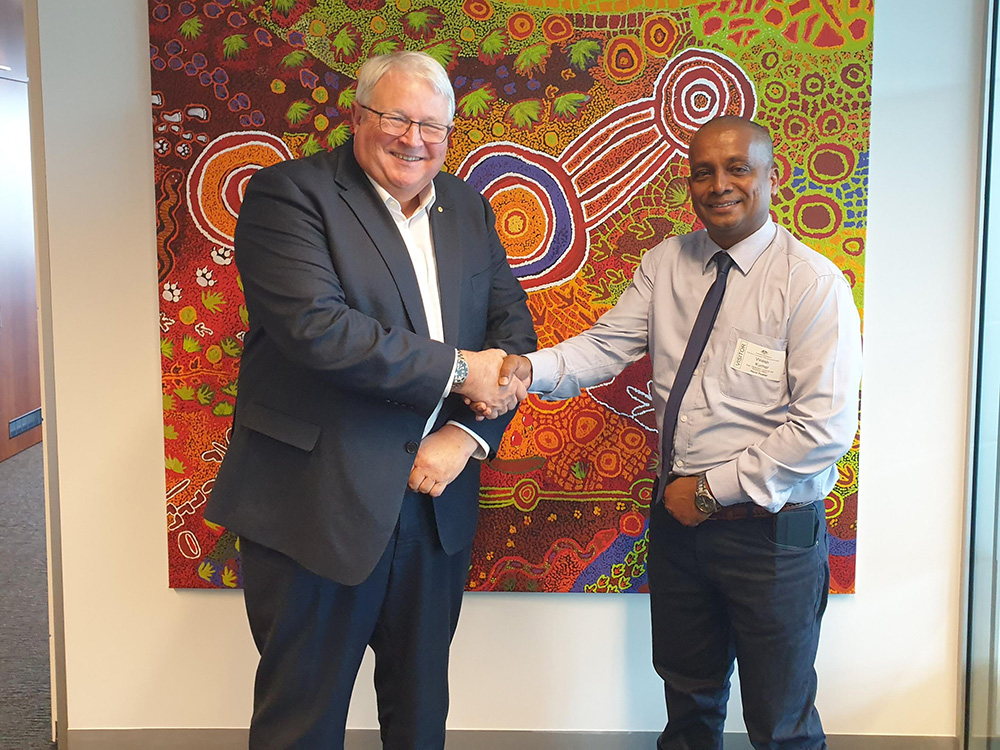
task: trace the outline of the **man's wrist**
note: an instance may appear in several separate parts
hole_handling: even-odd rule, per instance
[[[465,382],[469,374],[469,367],[462,350],[457,350],[456,360],[451,387],[451,392],[456,392]]]
[[[450,435],[455,442],[462,447],[459,449],[464,453],[467,459],[472,458],[481,447],[478,441],[468,429],[456,422],[450,421],[440,427],[438,431],[445,435]]]
[[[697,482],[694,501],[696,507],[699,511],[707,516],[711,516],[721,507],[711,490],[704,473],[697,476]]]

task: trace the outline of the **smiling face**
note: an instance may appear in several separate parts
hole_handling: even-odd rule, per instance
[[[771,198],[777,195],[778,173],[773,161],[770,140],[763,129],[737,118],[727,117],[709,122],[696,133],[690,144],[689,157],[691,174],[688,181],[694,211],[704,224],[711,239],[721,248],[728,249],[760,228],[768,218]]]
[[[419,193],[429,185],[444,163],[447,150],[447,142],[436,144],[425,143],[419,133],[419,129],[414,123],[403,136],[393,136],[382,132],[379,123],[379,116],[362,108],[357,101],[353,104],[354,154],[359,164],[369,176],[400,202],[404,212],[409,213],[419,205]],[[400,116],[415,122],[431,122],[444,125],[450,125],[449,104],[445,96],[439,93],[424,79],[394,69],[382,76],[375,85],[369,100],[362,103],[374,110]]]

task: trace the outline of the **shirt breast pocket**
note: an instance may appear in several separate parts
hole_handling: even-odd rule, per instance
[[[723,395],[731,399],[769,406],[777,404],[787,392],[786,351],[788,339],[780,339],[749,331],[733,328],[730,333],[720,377],[720,390]]]

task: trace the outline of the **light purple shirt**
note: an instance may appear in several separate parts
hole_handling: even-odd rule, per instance
[[[674,465],[666,469],[680,475],[703,474],[721,505],[753,502],[774,512],[787,503],[811,502],[825,497],[837,480],[836,462],[852,444],[857,428],[861,359],[860,320],[847,279],[832,262],[810,249],[769,219],[758,231],[727,250],[735,262],[712,334],[682,401],[674,441]],[[651,352],[653,371],[651,393],[658,426],[662,429],[664,407],[701,303],[717,272],[711,259],[720,249],[703,230],[663,241],[645,254],[631,284],[616,304],[590,329],[551,348],[528,355],[534,368],[531,391],[549,399],[569,398],[618,374],[625,366]]]

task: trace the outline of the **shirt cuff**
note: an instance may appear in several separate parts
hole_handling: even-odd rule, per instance
[[[747,498],[742,494],[737,471],[737,463],[735,459],[710,469],[705,474],[706,480],[713,495],[721,506],[728,506],[747,502]]]
[[[456,348],[454,357],[452,370],[445,387],[444,393],[443,393],[441,398],[442,400],[452,393],[452,386],[454,382],[458,366],[458,351]]]
[[[478,446],[470,458],[482,461],[488,457],[489,453],[489,445],[477,434],[465,425],[455,421],[449,420],[447,424],[455,425],[466,432],[476,440]]]
[[[543,349],[525,355],[530,361],[532,365],[532,382],[528,392],[539,394],[546,394],[555,390],[559,380],[559,356],[550,349]]]

